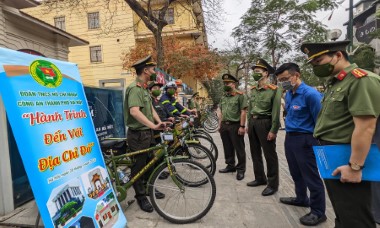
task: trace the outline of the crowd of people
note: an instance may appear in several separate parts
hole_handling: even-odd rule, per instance
[[[323,43],[303,43],[300,50],[306,54],[316,77],[328,78],[326,90],[322,93],[303,82],[300,67],[295,63],[286,63],[275,69],[263,59],[259,59],[252,67],[252,77],[258,84],[252,87],[248,95],[238,90],[238,80],[232,74],[224,74],[222,78],[224,83],[224,95],[220,101],[218,111],[220,134],[223,144],[226,167],[218,171],[222,173],[236,172],[236,180],[243,180],[246,172],[246,155],[244,135],[248,134],[251,155],[253,163],[254,180],[247,183],[248,187],[266,186],[262,192],[262,196],[271,196],[279,190],[279,165],[276,147],[277,133],[281,126],[286,132],[284,145],[286,157],[295,188],[295,196],[280,196],[280,203],[302,207],[310,207],[310,212],[300,218],[300,224],[314,226],[326,221],[326,205],[325,188],[335,211],[335,227],[377,227],[371,209],[371,182],[362,180],[362,170],[375,132],[376,122],[380,113],[380,103],[375,101],[380,95],[380,77],[372,72],[361,69],[354,63],[350,63],[346,50],[349,40]],[[133,64],[138,78],[126,89],[125,110],[125,120],[128,127],[128,143],[132,151],[145,149],[156,143],[152,132],[162,130],[168,122],[172,122],[174,117],[199,116],[201,100],[198,93],[194,94],[186,107],[177,101],[176,94],[180,83],[170,82],[165,85],[158,83],[153,78],[155,65],[150,56]],[[351,154],[348,164],[336,168],[332,175],[341,175],[338,179],[321,179],[312,146],[321,145],[337,145],[339,144],[351,144]],[[143,211],[152,212],[153,208],[145,194],[144,180],[137,180],[134,185],[138,204]],[[131,171],[132,177],[149,161],[149,157],[145,154],[135,156],[137,162]],[[286,115],[283,125],[280,124],[281,108]],[[156,190],[157,197],[165,198],[164,194]],[[264,171],[264,156],[267,169]],[[276,79],[274,84],[271,76]]]
[[[266,186],[262,193],[263,197],[277,193],[279,186],[279,167],[276,146],[276,138],[280,125],[280,115],[281,105],[286,115],[284,126],[286,133],[284,145],[286,157],[295,188],[295,196],[280,197],[280,203],[302,207],[310,207],[310,212],[300,218],[300,224],[314,226],[326,221],[325,186],[335,213],[335,227],[377,227],[371,208],[371,182],[362,180],[362,170],[375,132],[376,122],[380,113],[380,103],[376,101],[380,95],[380,77],[372,72],[361,69],[354,63],[350,63],[346,48],[350,41],[339,41],[320,43],[303,43],[300,50],[306,54],[316,76],[322,78],[328,78],[326,90],[323,94],[303,82],[299,65],[291,62],[283,64],[276,70],[263,59],[259,59],[252,68],[252,77],[258,84],[252,87],[249,95],[242,94],[236,87],[238,81],[233,75],[227,74],[223,75],[225,95],[219,105],[220,135],[223,141],[226,168],[219,170],[220,174],[237,171],[236,180],[243,180],[246,164],[244,142],[244,133],[248,133],[255,180],[247,183],[248,187]],[[347,164],[336,168],[332,175],[341,175],[338,179],[321,179],[312,146],[323,145],[338,145],[340,144],[351,144],[351,155]],[[271,83],[269,75],[274,75],[276,83]],[[267,169],[265,173],[262,153],[264,155]],[[282,93],[286,94],[282,103]],[[234,162],[236,155],[238,162]]]

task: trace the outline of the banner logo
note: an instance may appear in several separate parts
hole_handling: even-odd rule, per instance
[[[41,85],[50,88],[55,88],[61,85],[62,81],[62,75],[59,69],[52,63],[48,61],[42,60],[36,60],[34,61],[33,61],[29,68],[30,73],[34,80]]]

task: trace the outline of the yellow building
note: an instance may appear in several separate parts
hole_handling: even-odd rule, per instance
[[[84,84],[88,85],[99,86],[99,81],[113,79],[124,82],[124,87],[134,80],[134,75],[132,70],[122,70],[122,54],[129,51],[138,42],[144,42],[147,38],[152,37],[152,33],[147,29],[141,20],[124,1],[111,1],[110,8],[106,8],[102,2],[97,0],[90,0],[81,2],[79,7],[83,7],[84,10],[71,10],[70,7],[65,6],[65,1],[58,1],[55,7],[50,9],[43,5],[36,7],[23,10],[29,14],[59,28],[90,42],[88,46],[74,47],[70,48],[69,61],[77,63],[82,77]],[[202,19],[196,19],[192,11],[193,8],[183,6],[186,1],[182,1],[171,4],[167,12],[166,18],[169,23],[164,29],[163,35],[174,35],[185,42],[194,43],[202,43],[207,44],[204,28],[196,25],[202,24]],[[189,77],[181,79],[196,91],[202,90],[201,83]],[[157,0],[152,7],[154,9],[159,9],[162,0]],[[206,96],[205,92],[201,91],[201,95]],[[200,10],[199,6],[196,10]]]

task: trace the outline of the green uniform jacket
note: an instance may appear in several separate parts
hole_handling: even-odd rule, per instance
[[[354,128],[353,116],[360,116],[367,115],[377,117],[380,115],[380,77],[374,73],[360,69],[356,64],[352,64],[333,77],[328,82],[328,86],[323,99],[322,100],[322,108],[318,116],[314,132],[314,137],[327,141],[339,143],[351,143],[352,135]]]
[[[252,116],[254,115],[271,116],[272,124],[270,131],[271,132],[276,134],[280,126],[280,116],[281,100],[282,90],[276,86],[271,84],[269,84],[259,88],[255,86],[251,88],[251,94],[249,100],[248,117],[248,121],[252,121]]]
[[[136,130],[146,130],[150,128],[142,124],[135,119],[130,113],[130,108],[135,107],[140,107],[140,111],[151,121],[154,122],[153,116],[152,105],[152,101],[149,92],[141,82],[136,81],[127,86],[124,104],[124,116],[126,125],[131,129]]]
[[[247,98],[242,92],[236,91],[234,93],[230,94],[224,94],[226,95],[222,97],[220,104],[220,108],[222,113],[222,121],[231,121],[236,122],[240,121],[241,114],[241,110],[247,108]]]

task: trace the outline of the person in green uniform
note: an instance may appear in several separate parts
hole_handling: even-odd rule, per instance
[[[262,185],[267,185],[267,187],[263,190],[262,195],[267,196],[274,194],[278,190],[279,184],[279,169],[278,158],[276,150],[276,140],[277,132],[280,126],[280,114],[282,90],[275,85],[269,83],[269,76],[274,73],[274,69],[263,59],[259,59],[253,67],[253,79],[258,82],[258,86],[253,86],[251,90],[251,95],[249,100],[248,117],[248,126],[247,130],[250,143],[250,147],[254,170],[255,180],[247,183],[247,186],[254,187]],[[262,149],[264,154],[267,165],[267,175],[265,175],[262,154]]]
[[[237,180],[243,180],[246,168],[246,159],[244,138],[246,117],[247,101],[246,96],[235,88],[238,81],[235,77],[229,74],[224,74],[222,77],[224,84],[225,95],[222,98],[220,103],[219,118],[220,133],[224,148],[225,162],[227,164],[226,168],[219,170],[220,173],[238,172],[236,176]],[[235,166],[235,151],[238,162]]]
[[[375,130],[377,118],[380,114],[380,103],[378,100],[380,96],[380,77],[374,73],[359,68],[355,63],[351,64],[346,51],[346,47],[351,41],[336,41],[338,42],[314,43],[303,43],[301,46],[301,51],[308,55],[308,61],[313,67],[314,74],[318,77],[328,77],[327,88],[322,103],[322,108],[318,116],[314,132],[314,137],[316,137],[321,145],[351,144],[351,154],[348,164],[336,168],[333,172],[334,176],[340,175],[340,179],[325,179],[324,182],[336,216],[335,223],[336,228],[346,227],[375,228],[376,226],[371,210],[371,182],[367,181],[362,181],[362,171],[371,143]]]
[[[151,55],[131,65],[135,68],[137,76],[136,80],[127,87],[125,96],[124,107],[124,115],[126,124],[128,128],[127,137],[128,144],[132,152],[148,148],[155,143],[152,130],[161,130],[165,127],[165,123],[162,122],[154,109],[152,105],[152,100],[148,89],[147,83],[150,79],[150,76],[155,73],[155,64],[152,60]],[[152,212],[153,208],[145,195],[146,191],[143,182],[143,178],[139,178],[134,184],[135,196],[137,200],[138,204],[143,211]],[[131,169],[131,174],[133,178],[147,163],[148,159],[148,153],[144,153],[133,157],[137,161]],[[157,198],[161,198],[165,197],[163,193],[159,193],[157,189],[155,193]]]

